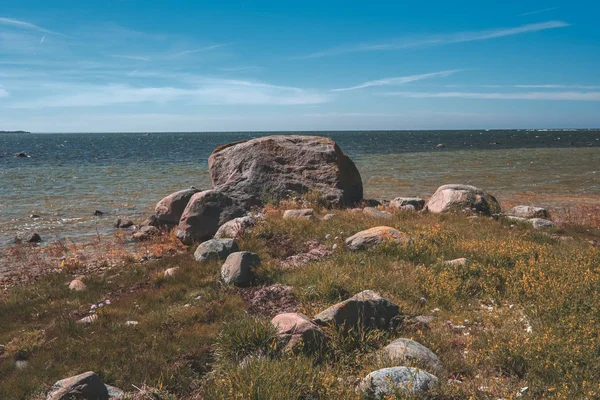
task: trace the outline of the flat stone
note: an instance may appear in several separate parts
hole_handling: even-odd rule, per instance
[[[380,210],[374,207],[366,207],[362,210],[364,214],[371,217],[378,218],[390,219],[394,216],[389,212]]]
[[[337,216],[335,215],[337,214],[325,214],[327,215],[323,216],[322,220],[326,221],[331,219]]]
[[[201,243],[197,248],[194,254],[194,257],[198,262],[203,263],[213,260],[225,260],[231,253],[239,251],[239,248],[235,239],[211,239],[211,240]]]
[[[358,250],[367,248],[382,244],[407,244],[412,242],[412,239],[408,235],[390,227],[384,226],[380,226],[359,232],[345,240],[345,245],[351,250]]]
[[[531,223],[535,230],[536,229],[542,229],[553,228],[557,225],[553,222],[545,219],[539,218],[531,218],[533,219],[529,219],[529,223]]]
[[[530,206],[522,205],[518,205],[509,210],[507,214],[511,216],[526,218],[528,219],[533,218],[542,218],[546,219],[549,218],[549,214],[547,210],[543,208],[539,207]]]
[[[314,218],[314,210],[312,209],[298,209],[294,210],[286,210],[283,215],[283,219],[310,219]]]
[[[403,338],[395,340],[383,349],[384,357],[388,360],[395,363],[399,366],[405,366],[409,363],[432,372],[439,372],[443,371],[443,366],[436,354],[426,347],[419,343],[410,339]]]
[[[407,211],[408,209],[403,207],[412,206],[414,210],[419,210],[423,209],[425,204],[425,200],[421,198],[417,197],[398,197],[390,201],[390,205],[391,207]]]
[[[468,259],[464,258],[459,258],[457,259],[445,261],[444,262],[445,265],[465,265],[468,263]]]
[[[323,311],[314,317],[313,321],[319,325],[326,325],[331,324],[343,327],[345,329],[352,329],[360,325],[370,327],[389,328],[394,319],[400,316],[401,312],[398,306],[380,295],[376,292],[371,290],[365,290],[346,300],[336,304]]]
[[[260,259],[256,254],[242,251],[244,252],[236,252],[229,255],[226,260],[221,269],[221,276],[223,281],[227,284],[232,284],[236,286],[249,286],[252,282],[254,278],[254,274],[253,270],[260,264]]]
[[[433,388],[439,383],[437,377],[422,370],[415,368],[401,366],[399,367],[385,368],[369,373],[361,382],[359,388],[363,397],[367,399],[379,399],[384,397],[391,396],[398,392],[404,392],[408,394],[413,394],[424,393]]]

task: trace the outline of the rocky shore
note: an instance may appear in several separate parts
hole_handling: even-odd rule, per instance
[[[480,188],[464,184],[444,184],[427,201],[412,194],[381,201],[364,199],[362,181],[357,167],[330,138],[299,136],[271,136],[217,147],[209,158],[210,188],[186,188],[158,200],[154,213],[139,225],[123,217],[116,220],[115,228],[134,251],[145,249],[145,255],[127,256],[123,265],[152,261],[147,255],[152,250],[159,265],[130,275],[132,287],[121,286],[113,295],[67,317],[79,333],[90,329],[140,331],[150,318],[140,309],[138,294],[149,296],[172,285],[165,315],[173,313],[174,324],[219,323],[217,313],[244,320],[247,326],[209,335],[215,343],[205,367],[179,360],[203,381],[198,388],[180,391],[186,398],[221,398],[228,389],[243,397],[260,392],[239,383],[245,379],[260,386],[262,372],[253,370],[283,363],[312,363],[330,377],[312,387],[285,386],[295,398],[387,398],[395,395],[422,398],[463,398],[468,395],[521,397],[530,392],[526,373],[513,364],[488,360],[483,375],[474,372],[480,360],[468,358],[470,348],[497,360],[474,339],[494,335],[494,323],[507,331],[518,328],[511,341],[531,337],[532,327],[524,313],[533,289],[524,280],[525,268],[564,258],[563,252],[547,246],[571,246],[585,252],[580,265],[597,262],[598,248],[587,236],[571,237],[555,224],[547,209],[523,204],[504,211],[495,196]],[[102,377],[121,383],[124,378],[106,372],[101,363],[93,362],[73,376],[59,380],[44,396],[47,400],[141,398],[176,398],[159,390],[106,385]],[[95,269],[85,266],[86,260],[64,260],[61,268],[73,273],[61,300],[71,305],[70,297],[90,298],[103,292],[99,282],[124,280],[127,272],[118,265],[104,265]],[[16,337],[6,347],[25,372],[36,358],[36,345],[24,346]],[[18,233],[14,241],[21,246],[43,240],[35,232]],[[115,315],[109,310],[137,299]],[[277,282],[288,273],[293,286]],[[220,307],[245,308],[241,314]],[[200,294],[193,294],[193,284],[203,288]],[[183,331],[171,332],[172,337],[182,338]],[[528,246],[515,242],[520,234]],[[497,377],[497,389],[487,384]],[[509,302],[523,300],[515,309]],[[248,313],[264,320],[248,319]],[[548,388],[536,388],[538,394]]]

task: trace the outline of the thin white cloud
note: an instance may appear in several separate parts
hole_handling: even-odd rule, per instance
[[[377,86],[400,85],[421,80],[434,78],[441,77],[446,77],[458,72],[462,70],[445,70],[447,71],[442,71],[431,73],[415,75],[398,77],[387,78],[365,82],[359,85],[345,88],[332,89],[331,91],[335,92],[355,90],[365,88]]]
[[[9,96],[9,92],[4,89],[4,88],[0,86],[0,98],[7,97]]]
[[[220,71],[227,72],[256,72],[264,70],[264,67],[256,66],[242,66],[240,67],[235,67],[219,68]]]
[[[209,51],[215,49],[228,45],[228,43],[223,43],[225,44],[218,44],[204,47],[190,50],[183,51],[172,54],[172,56],[180,56],[192,54],[196,53],[201,52]]]
[[[600,101],[600,92],[535,92],[513,93],[488,93],[466,92],[391,92],[383,94],[389,96],[397,96],[409,98],[453,98],[476,99],[490,99],[513,100],[542,100],[565,101]]]
[[[522,85],[513,85],[513,87],[518,88],[526,88],[549,89],[575,89],[592,90],[596,90],[600,89],[600,86],[578,85],[571,85],[555,84],[533,85],[526,85],[520,84]]]
[[[150,61],[150,58],[140,56],[122,55],[117,54],[113,54],[109,57],[118,58],[131,60],[142,61]]]
[[[385,51],[427,46],[486,40],[552,29],[561,28],[571,26],[567,23],[562,21],[548,21],[546,22],[523,25],[517,27],[496,29],[471,32],[464,32],[417,39],[408,39],[377,44],[366,44],[344,47],[330,49],[294,58],[299,59],[310,59],[350,53],[377,51]]]
[[[551,8],[547,8],[533,11],[524,13],[519,15],[520,16],[527,16],[541,13],[558,9],[558,7],[549,7]]]
[[[331,96],[313,91],[294,87],[280,86],[257,82],[213,79],[202,79],[191,87],[137,87],[125,84],[93,85],[81,85],[56,82],[52,85],[46,85],[46,89],[59,93],[46,96],[40,96],[34,100],[5,105],[14,108],[90,107],[107,106],[119,104],[127,104],[150,103],[160,104],[175,103],[185,105],[301,105],[325,103],[331,100]]]
[[[2,17],[0,17],[0,25],[4,25],[11,26],[19,28],[34,30],[45,33],[50,34],[61,35],[60,33],[52,31],[31,23],[23,21]]]
[[[46,38],[46,35],[42,36],[41,41],[40,39],[40,44],[43,44]]]

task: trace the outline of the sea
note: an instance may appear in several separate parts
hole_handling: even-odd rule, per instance
[[[458,131],[236,132],[201,133],[191,132],[155,133],[98,133],[0,134],[0,247],[10,246],[17,231],[31,230],[37,232],[48,242],[59,239],[86,240],[93,236],[114,234],[114,220],[121,215],[138,222],[151,214],[157,201],[172,192],[193,186],[200,189],[210,189],[207,159],[215,147],[231,142],[275,134],[317,135],[330,137],[354,160],[362,176],[366,198],[389,199],[399,196],[429,196],[441,185],[451,183],[472,184],[494,194],[502,201],[514,202],[523,198],[542,206],[568,207],[581,200],[598,204],[600,200],[600,130],[466,130]],[[16,152],[26,152],[30,158],[14,158]],[[106,216],[94,216],[96,210],[102,211]]]

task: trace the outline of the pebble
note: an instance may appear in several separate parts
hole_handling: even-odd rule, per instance
[[[126,321],[125,324],[127,326],[133,326],[138,325],[138,321],[130,320],[131,321]]]

